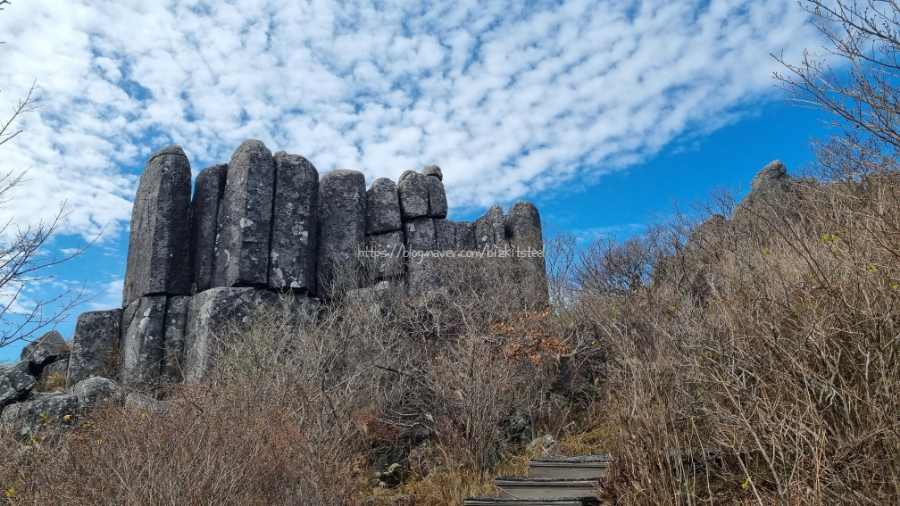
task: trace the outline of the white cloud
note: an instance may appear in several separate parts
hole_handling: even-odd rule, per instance
[[[121,307],[122,303],[122,296],[124,284],[124,278],[118,278],[109,282],[101,284],[96,290],[89,295],[93,298],[87,303],[86,311],[96,311],[113,309]]]
[[[507,2],[393,0],[380,3],[272,0],[268,2],[230,1],[49,0],[16,3],[0,13],[1,100],[14,102],[35,78],[42,87],[44,107],[21,120],[27,132],[1,149],[0,171],[32,166],[31,180],[0,213],[0,222],[12,216],[29,220],[48,214],[64,199],[70,212],[64,231],[91,236],[109,222],[112,237],[127,226],[137,176],[148,154],[168,143],[182,144],[196,170],[227,159],[244,138],[261,138],[273,151],[282,149],[307,156],[321,171],[347,167],[364,171],[370,180],[435,163],[443,167],[452,206],[483,206],[520,197],[636,162],[689,130],[719,126],[738,105],[778,96],[769,77],[778,66],[769,53],[797,54],[816,43],[805,14],[792,0],[753,2],[735,0]]]

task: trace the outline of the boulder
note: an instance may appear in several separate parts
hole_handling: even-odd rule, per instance
[[[532,457],[541,458],[555,457],[560,455],[560,450],[559,445],[552,435],[547,434],[541,437],[536,438],[526,445],[526,450]]]
[[[454,222],[455,229],[455,251],[473,251],[477,249],[475,226],[474,222]]]
[[[402,226],[399,199],[397,185],[387,178],[378,178],[366,192],[366,231],[368,235],[378,234],[400,230]]]
[[[191,293],[201,292],[211,287],[218,222],[218,208],[224,194],[228,168],[228,164],[218,164],[206,168],[199,173],[195,181],[194,195],[191,204],[191,224],[192,228],[191,243],[191,260],[192,282]]]
[[[36,394],[24,401],[7,406],[0,417],[0,423],[11,425],[13,437],[21,443],[26,444],[31,442],[33,436],[44,427],[51,426],[70,426],[74,424],[78,409],[78,401],[75,396],[63,393],[49,393],[45,394]]]
[[[165,319],[167,298],[165,295],[141,297],[124,309],[122,321],[122,331],[120,349],[119,377],[124,384],[136,388],[155,388],[159,383],[164,353],[164,345]]]
[[[391,232],[369,236],[366,241],[366,255],[361,260],[365,265],[370,280],[381,280],[403,276],[404,256],[404,234],[402,230]]]
[[[260,140],[247,140],[238,147],[230,159],[224,193],[218,209],[218,235],[216,243],[212,287],[249,286],[263,286],[267,284],[268,272],[269,248],[271,233],[275,169],[274,160],[271,153]]]
[[[120,327],[123,312],[120,308],[112,310],[82,313],[78,318],[73,339],[67,381],[67,386],[71,386],[78,382],[91,376],[97,376],[110,377],[116,374],[118,366],[119,341]]]
[[[348,170],[336,170],[326,173],[321,179],[319,189],[319,205],[318,272],[318,295],[327,299],[351,289],[357,288],[361,265],[357,256],[358,250],[364,247],[366,224],[366,198],[365,177],[361,172]]]
[[[103,401],[122,402],[125,396],[125,389],[119,384],[111,379],[99,377],[91,377],[77,383],[68,389],[67,393],[76,397],[79,407],[84,408],[90,406],[94,406],[98,403]]]
[[[250,302],[255,289],[248,287],[235,288],[221,287],[211,289],[191,297],[189,304],[185,340],[185,353],[182,371],[185,382],[199,382],[204,378],[213,365],[215,359],[223,344],[223,335],[229,327],[237,323],[249,323]]]
[[[759,171],[750,183],[751,191],[754,192],[763,191],[787,180],[792,179],[787,174],[787,170],[784,164],[779,160],[774,160]]]
[[[161,370],[162,379],[169,382],[179,382],[182,378],[181,370],[184,359],[184,339],[187,323],[187,316],[190,297],[178,296],[167,298],[163,337],[163,358]]]
[[[62,388],[65,388],[66,378],[69,367],[69,358],[59,360],[45,366],[43,369],[39,378],[40,383],[58,385]]]
[[[505,216],[504,218],[502,206],[493,206],[487,211],[485,215],[475,220],[475,234],[477,249],[482,250],[486,248],[495,247],[501,248],[506,246]]]
[[[132,213],[127,262],[123,291],[124,304],[148,294],[189,294],[191,282],[190,264],[188,260],[190,252],[190,233],[191,171],[187,157],[180,147],[170,146],[155,152],[147,163],[139,183]]]
[[[161,416],[166,414],[172,407],[172,401],[166,401],[158,400],[148,395],[135,392],[130,392],[125,397],[124,404],[126,409],[138,414],[142,417],[147,416]]]
[[[28,393],[35,386],[36,382],[35,378],[30,372],[28,361],[21,361],[14,364],[0,366],[0,405],[6,404],[22,397]]]
[[[21,360],[28,362],[32,372],[37,376],[44,367],[69,355],[69,349],[59,332],[53,330],[42,335],[37,339],[24,347],[21,353]]]
[[[356,307],[361,311],[365,311],[374,316],[382,316],[387,315],[390,311],[392,303],[392,285],[387,281],[381,281],[373,286],[352,290],[347,293],[347,305],[350,307]]]
[[[429,192],[428,179],[434,179],[413,171],[409,171],[404,173],[398,183],[398,193],[402,220],[405,221],[428,216],[429,212]]]
[[[269,261],[268,284],[269,288],[277,290],[295,290],[307,292],[314,292],[316,288],[315,266],[317,251],[317,225],[319,174],[315,167],[304,156],[294,155],[281,151],[275,154],[275,192],[273,208],[272,235]]]
[[[440,167],[436,165],[431,165],[425,167],[422,172],[423,175],[428,176],[436,177],[440,182],[443,179],[442,172]]]
[[[440,179],[436,177],[426,177],[425,179],[428,192],[428,216],[434,218],[445,218],[448,213],[448,204],[444,186]]]

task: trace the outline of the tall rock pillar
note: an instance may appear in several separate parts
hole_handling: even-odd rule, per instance
[[[148,162],[140,179],[133,209],[126,271],[123,292],[123,307],[143,296],[154,294],[169,294],[186,295],[190,293],[191,274],[189,257],[190,245],[191,170],[187,157],[181,147],[169,146],[154,153]]]
[[[218,209],[218,238],[216,242],[212,287],[248,286],[267,286],[275,170],[274,160],[270,151],[260,140],[247,140],[235,151],[229,164],[224,193]]]

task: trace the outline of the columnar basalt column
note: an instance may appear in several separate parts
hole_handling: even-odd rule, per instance
[[[444,219],[434,219],[435,231],[435,249],[442,252],[455,251],[457,242],[456,239],[457,223],[453,221]]]
[[[477,249],[475,225],[473,222],[455,222],[454,224],[456,229],[455,234],[455,249],[458,251],[472,251]]]
[[[192,281],[191,293],[201,292],[211,287],[218,222],[218,208],[223,197],[228,169],[228,164],[217,164],[201,171],[196,178],[193,198],[191,204],[191,259]]]
[[[191,172],[187,156],[179,146],[170,146],[155,152],[147,163],[140,179],[132,213],[130,238],[123,293],[123,306],[143,296],[151,294],[189,294],[191,281],[190,264],[190,234]]]
[[[501,206],[493,206],[487,211],[485,215],[475,220],[475,236],[477,249],[482,250],[486,248],[494,247],[503,248],[506,244],[505,217]]]
[[[407,221],[428,216],[429,212],[429,200],[428,177],[414,171],[408,171],[403,174],[398,182],[398,190],[402,220]]]
[[[184,360],[185,335],[188,309],[191,297],[182,296],[169,297],[166,303],[166,310],[164,322],[164,331],[163,344],[164,350],[161,371],[162,379],[169,382],[179,382],[182,378],[182,368]]]
[[[158,385],[161,375],[165,347],[164,340],[167,296],[163,295],[142,297],[125,308],[122,318],[122,328],[119,358],[119,378],[124,384],[137,388],[152,388]]]
[[[430,166],[425,169],[436,168],[436,171],[431,172],[426,178],[425,181],[428,193],[428,216],[434,218],[445,218],[448,213],[448,204],[440,170],[437,166]]]
[[[436,233],[435,220],[430,218],[419,218],[404,223],[404,232],[406,248],[409,255],[407,259],[407,276],[408,290],[411,295],[419,294],[436,288],[439,284],[434,268],[434,261],[428,255],[436,249]]]
[[[366,234],[372,235],[396,231],[402,228],[400,205],[397,185],[388,178],[378,178],[366,192]]]
[[[271,245],[269,261],[268,287],[275,290],[293,290],[310,293],[316,290],[316,272],[319,174],[315,167],[305,158],[299,155],[291,155],[282,151],[275,154],[275,190]]]
[[[361,266],[357,255],[359,250],[364,247],[366,224],[366,198],[365,177],[361,172],[349,170],[336,170],[326,173],[321,179],[319,189],[319,204],[318,275],[318,295],[327,299],[351,289],[358,288]]]
[[[246,140],[234,153],[229,164],[224,194],[218,212],[218,232],[212,281],[212,287],[235,286],[267,286],[269,251],[272,223],[272,213],[275,170],[274,160],[270,151],[260,140]]]
[[[211,289],[190,298],[185,335],[185,349],[182,370],[184,381],[189,383],[201,381],[211,369],[223,345],[224,334],[231,324],[243,324],[248,317],[251,307],[251,301],[254,289],[250,287],[221,287]]]
[[[403,275],[403,254],[404,242],[402,228],[401,213],[397,185],[388,178],[378,178],[366,192],[366,257],[359,259],[363,262],[369,283],[376,281],[399,277]]]
[[[536,308],[547,303],[549,299],[544,256],[541,221],[539,212],[535,205],[529,202],[519,201],[511,207],[506,217],[506,231],[508,241],[515,255],[517,267],[514,278],[522,287],[522,291]]]

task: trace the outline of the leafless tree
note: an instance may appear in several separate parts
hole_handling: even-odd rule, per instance
[[[51,328],[66,318],[74,307],[88,299],[83,286],[66,289],[62,292],[49,298],[33,299],[24,296],[26,286],[55,278],[53,268],[83,253],[90,244],[78,247],[64,254],[54,254],[48,251],[49,242],[52,236],[58,232],[66,215],[65,202],[61,202],[59,211],[48,221],[19,225],[12,218],[0,226],[0,327],[0,348],[18,341],[31,339],[44,329]],[[37,85],[33,83],[24,99],[19,101],[8,120],[0,122],[0,147],[23,131],[12,126],[20,116],[37,108],[39,99],[36,95]],[[0,209],[11,200],[10,194],[13,189],[26,182],[27,170],[19,172],[10,171],[0,176]]]
[[[818,52],[806,50],[799,65],[786,61],[783,55],[774,57],[786,68],[786,73],[776,73],[775,77],[788,95],[788,100],[798,105],[823,110],[833,116],[832,125],[842,128],[843,132],[828,140],[813,143],[812,148],[820,165],[826,160],[843,160],[840,167],[823,166],[839,178],[869,174],[891,168],[900,148],[900,41],[900,4],[895,0],[808,0],[800,5],[813,16],[811,22],[826,39],[829,45]],[[854,154],[855,163],[847,164],[846,154]]]

